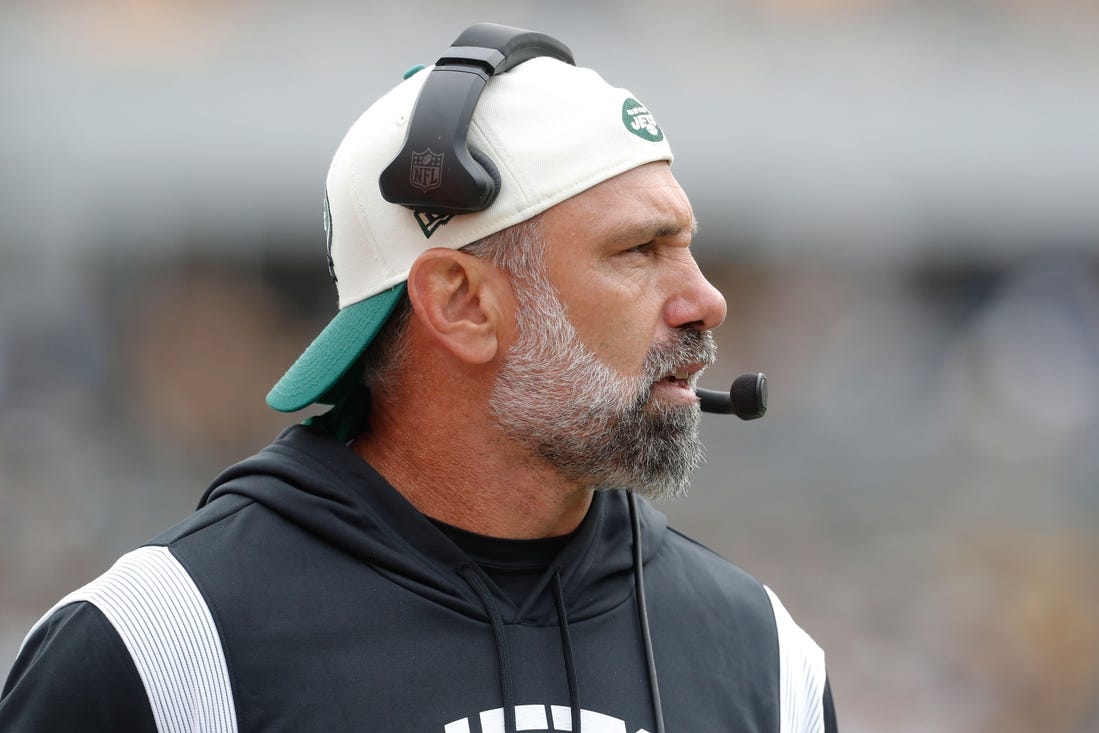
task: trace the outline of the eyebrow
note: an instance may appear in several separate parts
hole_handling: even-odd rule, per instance
[[[643,240],[647,241],[676,236],[682,234],[685,228],[678,223],[673,223],[666,220],[660,219],[621,229],[615,232],[612,238],[615,241],[638,241]],[[697,218],[692,216],[690,231],[692,235],[697,234],[699,227]]]

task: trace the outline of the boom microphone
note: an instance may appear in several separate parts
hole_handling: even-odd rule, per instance
[[[734,414],[743,420],[753,420],[763,416],[767,408],[767,381],[764,373],[742,374],[734,380],[728,392],[696,388],[696,393],[699,398],[701,409],[706,412],[724,414]]]

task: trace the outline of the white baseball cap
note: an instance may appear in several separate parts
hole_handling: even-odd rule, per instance
[[[646,163],[673,159],[669,144],[650,112],[629,91],[609,85],[596,72],[547,57],[536,57],[490,78],[475,108],[467,142],[493,161],[500,174],[499,194],[488,208],[475,213],[439,216],[385,201],[379,187],[379,175],[401,149],[419,92],[433,66],[412,75],[372,105],[352,126],[335,153],[326,181],[325,216],[330,266],[339,295],[339,312],[266,396],[273,409],[291,413],[315,403],[334,404],[339,400],[346,375],[387,320],[404,293],[411,265],[422,252],[434,247],[459,248],[532,217],[601,182]]]

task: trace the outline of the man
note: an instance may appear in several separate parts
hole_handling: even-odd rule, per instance
[[[670,171],[671,150],[654,118],[631,94],[580,68],[543,36],[520,61],[511,29],[474,27],[456,42],[459,64],[492,57],[486,71],[446,78],[445,64],[414,74],[363,113],[337,150],[327,179],[325,228],[342,310],[269,394],[272,407],[291,412],[317,402],[336,405],[329,413],[287,430],[272,446],[218,476],[193,516],[123,558],[102,577],[64,599],[30,632],[4,689],[0,717],[2,730],[265,731],[582,731],[589,733],[676,731],[833,731],[835,722],[822,652],[792,621],[773,593],[732,565],[670,529],[645,499],[680,495],[701,456],[696,379],[716,355],[710,331],[725,319],[725,301],[700,272],[688,248],[695,225],[690,203]],[[456,215],[429,196],[459,173],[446,167],[467,143],[476,164],[497,171],[487,195]],[[432,147],[417,147],[421,114],[452,82],[484,88],[469,121],[443,104]],[[421,193],[394,204],[406,180]]]

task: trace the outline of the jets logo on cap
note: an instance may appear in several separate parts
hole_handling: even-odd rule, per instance
[[[643,104],[632,98],[628,98],[623,102],[622,113],[622,121],[628,131],[645,140],[653,142],[658,142],[664,139],[664,135],[655,118]]]
[[[417,189],[425,193],[440,187],[441,183],[444,155],[435,153],[430,148],[419,152],[413,151],[411,155],[410,184]]]

